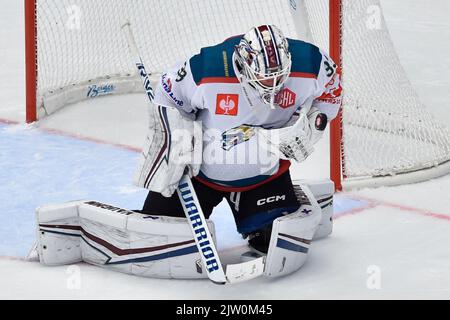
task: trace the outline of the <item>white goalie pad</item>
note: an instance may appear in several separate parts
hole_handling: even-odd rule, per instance
[[[52,205],[41,207],[36,210],[37,227],[37,243],[36,247],[40,262],[44,265],[51,266],[56,266],[68,264],[73,264],[82,261],[81,246],[81,229],[79,224],[78,207],[82,202],[72,202],[59,205]]]
[[[87,263],[121,272],[145,277],[187,279],[194,279],[207,278],[190,227],[185,218],[150,216],[103,204],[93,201],[82,201],[63,205],[42,207],[37,210],[38,228],[38,238],[37,245],[40,262],[45,265],[53,266],[70,264],[83,261]],[[214,237],[214,224],[208,220],[208,225]]]
[[[319,205],[311,192],[307,186],[301,185],[302,189],[304,193],[310,201],[308,204],[305,200],[297,212],[277,219],[273,223],[271,239],[267,256],[264,274],[269,277],[278,277],[290,274],[301,268],[306,261],[312,240],[322,218],[322,212]]]
[[[305,196],[302,191],[300,185],[304,185],[308,186],[308,187],[321,208],[322,212],[322,219],[316,232],[314,236],[313,240],[321,239],[327,237],[332,233],[333,229],[333,204],[335,189],[334,182],[328,179],[319,181],[301,180],[293,181],[295,191],[298,199],[301,204],[305,201]],[[310,201],[309,200],[306,196],[306,201]]]
[[[172,196],[175,191],[182,176],[188,167],[188,175],[191,177],[198,175],[202,161],[203,135],[201,124],[186,117],[183,117],[177,109],[163,106],[149,105],[149,127],[148,134],[139,165],[134,181],[137,186],[159,193],[167,197]]]

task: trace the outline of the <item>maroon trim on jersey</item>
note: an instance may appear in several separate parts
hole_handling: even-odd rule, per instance
[[[291,162],[287,160],[280,160],[280,165],[279,169],[276,173],[265,180],[259,183],[252,185],[244,187],[232,187],[220,185],[206,180],[199,177],[194,178],[199,182],[215,190],[223,192],[244,192],[252,190],[257,188],[274,180],[282,175],[288,171],[291,165]]]
[[[205,77],[207,78],[202,78],[197,84],[198,86],[203,84],[212,83],[232,83],[230,84],[236,83],[240,83],[238,79],[237,78],[229,77]]]

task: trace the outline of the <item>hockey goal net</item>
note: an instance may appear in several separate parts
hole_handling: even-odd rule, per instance
[[[408,80],[397,56],[384,20],[379,0],[132,0],[25,0],[27,57],[27,123],[49,115],[65,105],[86,99],[93,99],[103,95],[128,93],[142,90],[127,49],[126,41],[120,29],[122,23],[127,20],[140,31],[135,33],[144,60],[150,72],[157,74],[175,62],[197,52],[200,47],[215,44],[235,34],[242,34],[255,25],[271,23],[280,27],[287,36],[310,40],[331,53],[332,57],[342,65],[345,94],[341,116],[334,122],[331,132],[331,175],[339,190],[342,179],[344,186],[399,184],[429,179],[450,172],[450,130],[436,121],[420,101]]]

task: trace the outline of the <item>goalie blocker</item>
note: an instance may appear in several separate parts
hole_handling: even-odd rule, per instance
[[[207,275],[201,263],[201,258],[195,243],[190,227],[185,218],[146,215],[93,201],[80,201],[57,205],[51,205],[38,208],[36,216],[38,225],[37,250],[41,264],[49,266],[56,266],[84,262],[124,273],[146,277],[184,279],[206,279]],[[270,246],[266,259],[264,274],[271,277],[289,274],[299,269],[306,260],[311,240],[330,235],[332,228],[332,205],[333,183],[329,182],[310,183],[309,187],[301,181],[304,187],[296,186],[296,193],[302,205],[298,212],[276,219],[273,224]],[[208,226],[214,238],[214,223],[208,220]]]

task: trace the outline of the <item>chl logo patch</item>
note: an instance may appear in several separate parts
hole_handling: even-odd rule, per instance
[[[237,116],[238,112],[239,96],[238,94],[218,94],[217,96],[216,109],[216,114],[218,115]]]
[[[286,88],[279,92],[275,98],[275,103],[279,106],[284,109],[286,109],[294,105],[296,100],[296,94],[292,91],[291,90]]]

